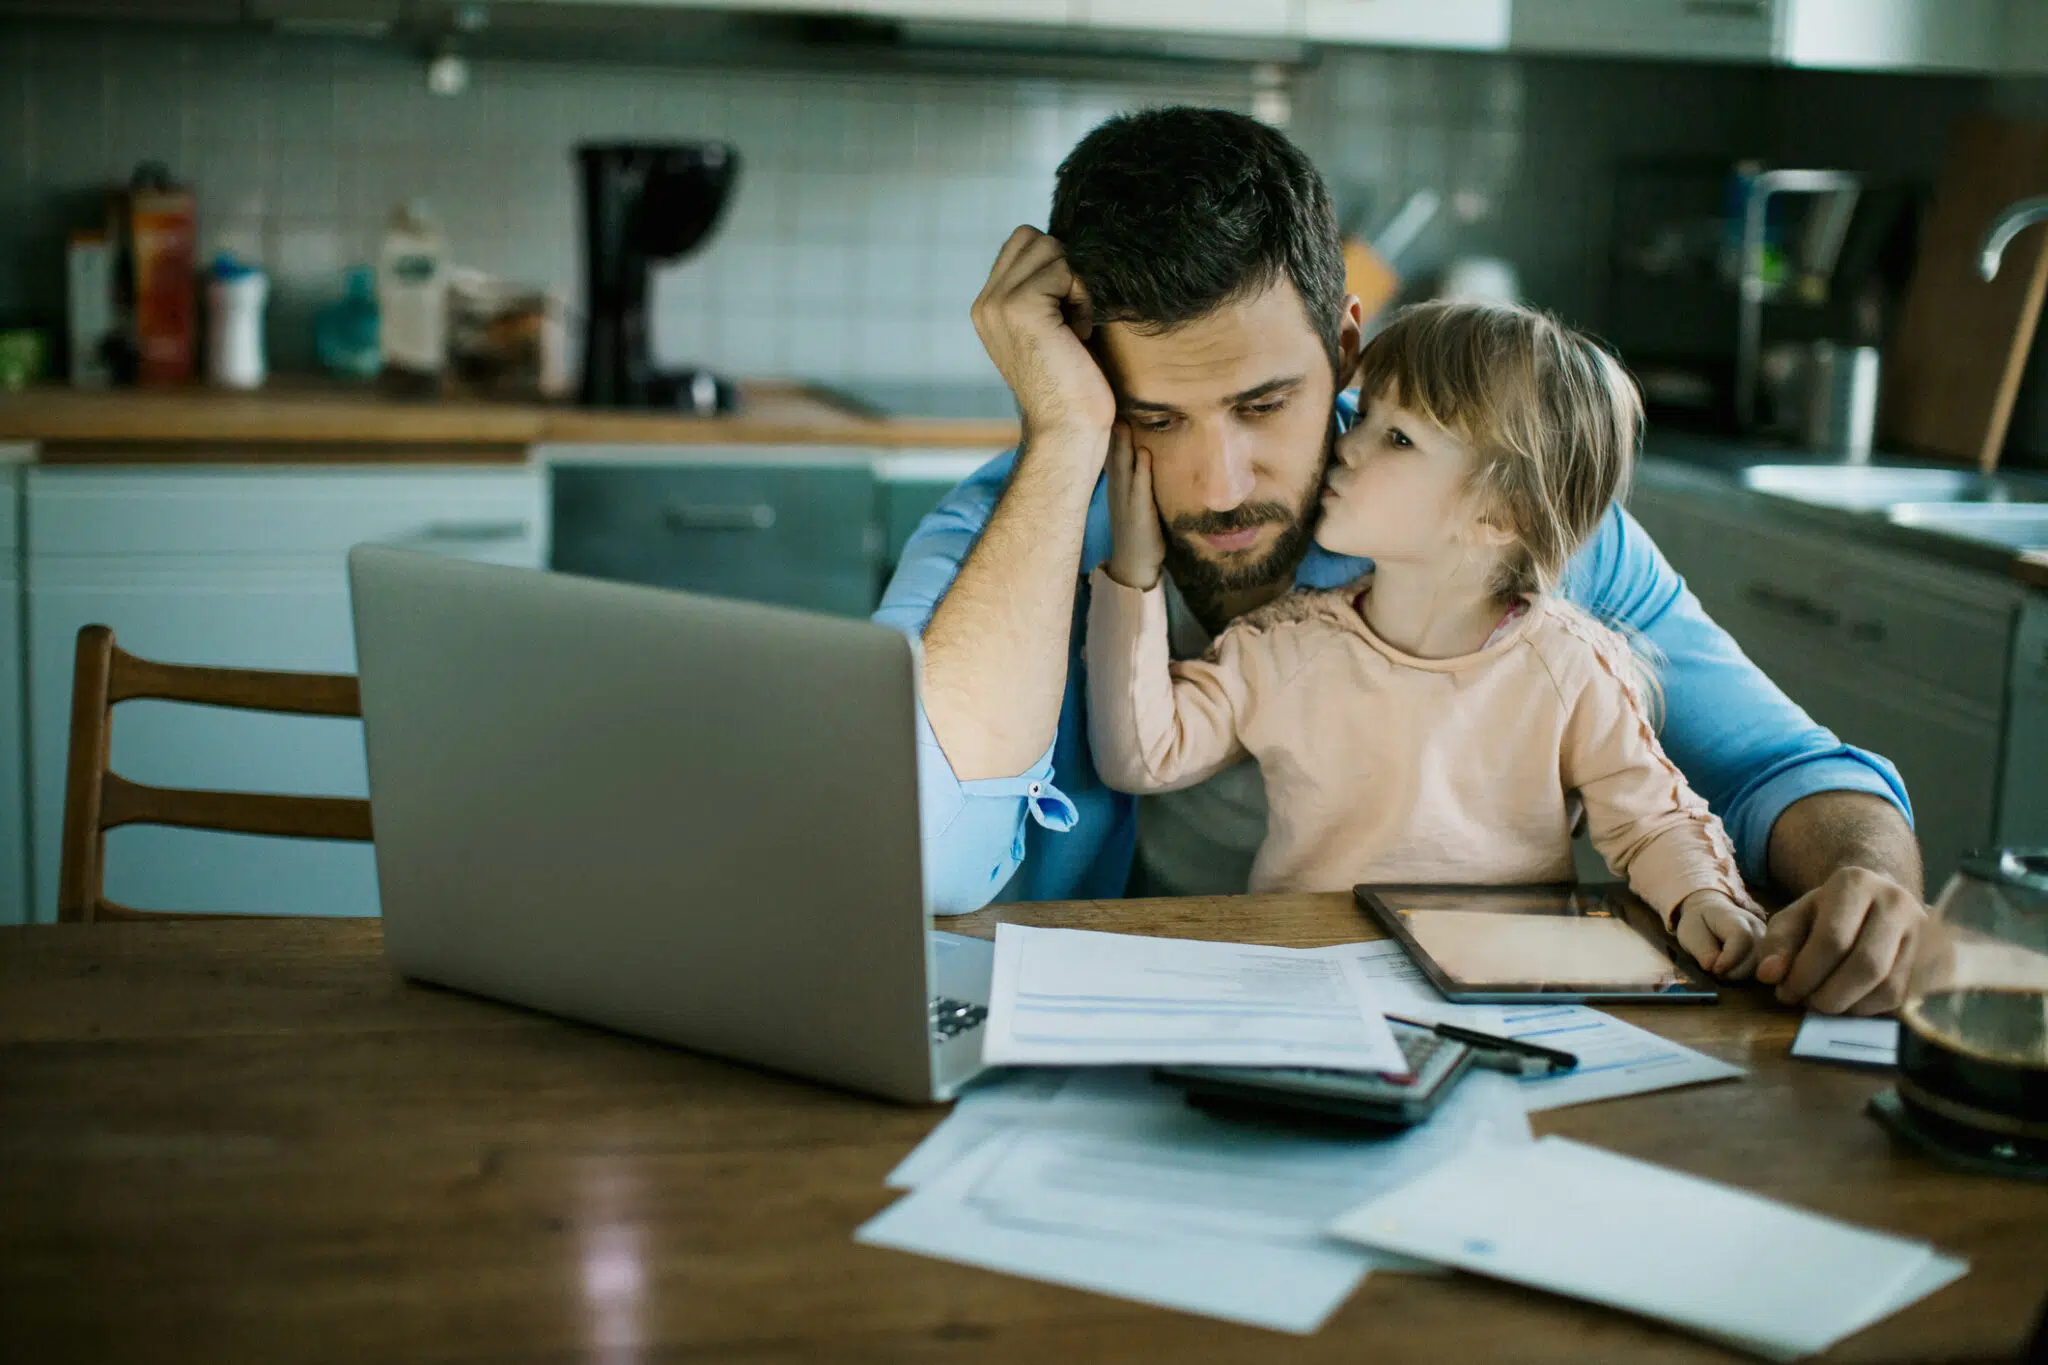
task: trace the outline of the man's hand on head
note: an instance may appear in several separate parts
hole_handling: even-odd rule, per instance
[[[1049,441],[1092,453],[1098,461],[1104,456],[1116,408],[1110,385],[1085,343],[1093,329],[1092,307],[1085,289],[1069,268],[1060,242],[1026,225],[1015,230],[1003,246],[971,311],[974,326],[991,360],[1018,401],[1028,445]]]
[[[1889,802],[1859,792],[1822,792],[1795,803],[1780,816],[1771,834],[1770,859],[1775,880],[1799,896],[1771,918],[1758,953],[1757,980],[1776,987],[1779,1001],[1833,1014],[1875,1015],[1895,1011],[1903,1001],[1918,935],[1926,918],[1918,847],[1903,817]]]

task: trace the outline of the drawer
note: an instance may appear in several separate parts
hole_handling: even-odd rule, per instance
[[[339,557],[357,543],[377,542],[511,563],[542,563],[547,530],[540,472],[526,467],[487,470],[393,469],[319,468],[31,470],[27,481],[25,531],[30,556],[227,555]]]
[[[1776,649],[1798,649],[1838,670],[1874,669],[1924,684],[1944,694],[1995,714],[2003,705],[2016,603],[2003,584],[1987,585],[1946,565],[1865,547],[1827,534],[1804,534],[1793,525],[1753,526],[1704,513],[1675,528],[1664,548],[1712,615],[1752,654],[1758,653],[1758,635],[1768,635]],[[1661,527],[1669,518],[1660,512],[1652,517]]]
[[[558,465],[553,468],[553,567],[562,571],[849,615],[864,615],[872,608],[881,550],[875,478],[865,467],[641,467],[622,465]]]

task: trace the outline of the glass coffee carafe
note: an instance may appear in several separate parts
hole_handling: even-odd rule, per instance
[[[1898,1097],[1914,1129],[1954,1156],[2039,1173],[2048,1172],[2048,848],[1983,855],[1964,862],[1943,891],[1919,937],[1906,1001],[1900,1011]]]

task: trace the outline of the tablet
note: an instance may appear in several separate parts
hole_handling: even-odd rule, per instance
[[[1716,1003],[1719,997],[1713,981],[1669,934],[1654,911],[1624,887],[1560,884],[1501,886],[1360,885],[1353,889],[1360,906],[1400,943],[1434,987],[1455,1003],[1511,1003],[1537,1001],[1584,1003]]]

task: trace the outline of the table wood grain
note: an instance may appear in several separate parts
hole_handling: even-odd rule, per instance
[[[376,921],[295,920],[0,928],[0,1361],[76,1361],[978,1361],[1677,1362],[1738,1358],[1658,1325],[1472,1277],[1374,1275],[1317,1336],[1296,1339],[853,1243],[853,1228],[891,1201],[883,1176],[942,1116],[941,1109],[900,1107],[398,980],[383,960]],[[1860,1110],[1882,1077],[1787,1058],[1797,1015],[1744,993],[1715,1008],[1641,1008],[1616,1012],[1752,1071],[1747,1079],[1537,1115],[1536,1127],[1783,1198],[1807,1208],[1939,1243],[1974,1264],[1958,1283],[1840,1345],[1827,1358],[1854,1361],[2012,1360],[2048,1287],[2048,1188],[1950,1173],[1899,1150]],[[1376,937],[1342,895],[1005,906],[947,924],[987,936],[998,919],[1308,946]]]

